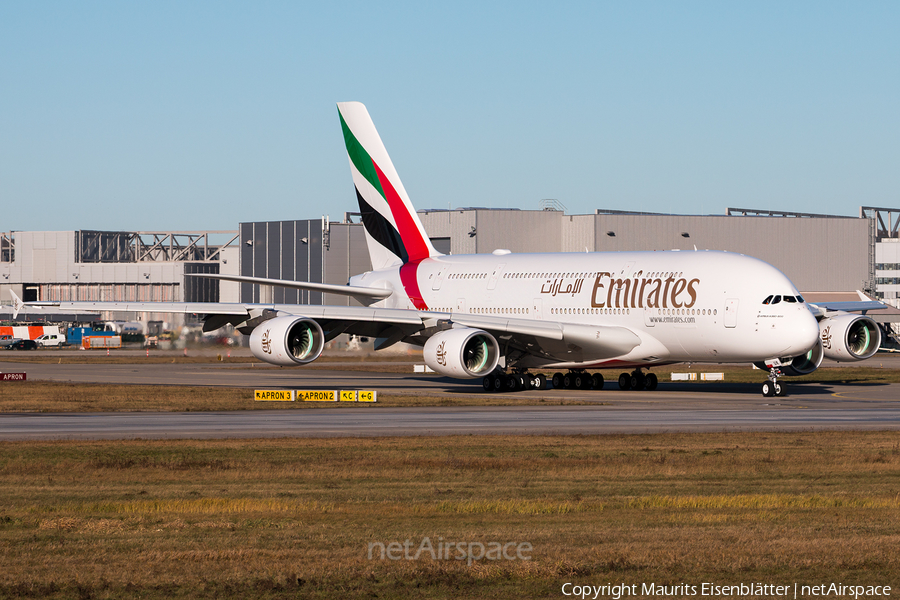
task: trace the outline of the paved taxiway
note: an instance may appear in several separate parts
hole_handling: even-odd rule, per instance
[[[436,435],[483,433],[564,434],[631,433],[699,431],[851,429],[900,429],[900,384],[788,384],[788,398],[762,398],[757,384],[703,383],[662,383],[656,392],[639,392],[610,389],[599,391],[548,390],[512,393],[545,399],[549,406],[404,408],[364,405],[300,407],[294,410],[198,413],[0,414],[0,439],[218,438],[225,437]],[[452,398],[472,394],[487,397],[476,382],[466,382],[435,376],[344,371],[328,369],[287,369],[220,364],[80,365],[0,363],[0,371],[27,371],[29,379],[89,383],[165,384],[259,388],[332,389],[375,389],[382,393],[432,395]],[[553,405],[563,400],[591,401],[597,404],[582,406]]]

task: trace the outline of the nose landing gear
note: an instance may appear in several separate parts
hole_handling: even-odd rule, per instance
[[[785,396],[786,392],[785,388],[776,380],[784,374],[779,368],[775,367],[768,370],[768,380],[762,386],[762,393],[764,397]]]

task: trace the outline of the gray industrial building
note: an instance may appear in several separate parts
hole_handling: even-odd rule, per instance
[[[184,277],[191,272],[224,273],[267,278],[345,284],[350,276],[371,269],[362,225],[356,213],[346,213],[341,223],[326,219],[241,223],[237,232],[14,232],[0,235],[0,292],[3,304],[9,304],[9,288],[29,300],[208,301],[354,305],[352,298],[314,292]],[[900,289],[900,209],[861,207],[859,217],[731,209],[724,215],[676,215],[600,210],[592,214],[570,215],[549,202],[544,210],[468,208],[419,211],[419,215],[436,249],[447,254],[488,253],[502,247],[518,253],[718,249],[755,256],[780,268],[810,300],[856,299],[856,290],[863,290],[897,306]],[[881,311],[879,320],[898,320],[897,311]],[[107,315],[103,318],[134,318],[121,315]]]
[[[878,297],[900,309],[900,209],[861,207],[861,215],[869,218],[875,229],[875,281]]]
[[[420,217],[430,238],[449,239],[451,253],[486,253],[498,248],[505,248],[518,253],[535,252],[586,252],[714,249],[755,256],[778,267],[804,292],[851,292],[872,287],[872,269],[869,249],[870,225],[868,219],[780,213],[780,217],[757,211],[729,209],[730,215],[707,216],[670,215],[598,210],[590,215],[567,215],[560,211],[534,211],[476,209],[421,211]]]
[[[350,276],[364,272],[371,269],[363,228],[359,223],[351,223],[348,215],[342,223],[331,222],[326,218],[308,220],[240,223],[240,273],[245,276],[338,284],[346,284]],[[292,304],[314,304],[347,305],[356,302],[348,297],[311,291],[244,284],[240,286],[240,298],[242,302],[268,302]]]
[[[559,210],[515,210],[466,208],[419,211],[419,216],[435,247],[441,252],[455,254],[488,253],[502,247],[518,253],[647,250],[669,250],[718,249],[755,256],[780,268],[803,291],[814,296],[856,299],[855,290],[875,291],[875,260],[873,219],[729,209],[729,215],[697,216],[655,214],[597,210],[594,214],[568,215]],[[352,222],[353,213],[348,213],[342,223],[330,223],[326,220],[241,223],[241,275],[259,277],[309,279],[329,283],[346,283],[349,276],[369,269],[369,260],[361,224]],[[321,303],[322,293],[274,290],[274,302]],[[240,300],[248,302],[260,301],[262,292],[255,286],[243,285]],[[345,297],[327,296],[327,303],[345,304],[354,300]]]
[[[184,276],[191,273],[239,273],[239,260],[237,244],[238,232],[121,232],[80,230],[56,232],[11,232],[0,235],[0,294],[5,305],[10,305],[11,290],[27,301],[206,302],[239,301],[238,284]],[[51,308],[22,315],[21,319],[84,321],[95,319],[92,315],[63,315]],[[181,324],[183,319],[166,315],[143,315],[141,320],[159,320]],[[130,320],[136,317],[132,314],[106,313],[100,316],[105,320]]]

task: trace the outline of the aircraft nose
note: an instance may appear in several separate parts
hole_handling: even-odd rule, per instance
[[[798,355],[806,352],[815,346],[818,341],[820,333],[818,322],[809,310],[803,307],[794,323],[795,335],[794,334],[793,354]]]

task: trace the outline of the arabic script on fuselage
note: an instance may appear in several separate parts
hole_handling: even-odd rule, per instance
[[[591,297],[591,308],[690,308],[694,306],[698,296],[699,278],[689,279],[672,275],[665,277],[643,277],[643,272],[638,272],[634,276],[617,278],[611,272],[599,272],[595,279]],[[569,294],[573,297],[582,291],[584,278],[579,278],[567,283],[565,278],[557,278],[543,283],[540,293],[553,296]]]

